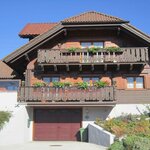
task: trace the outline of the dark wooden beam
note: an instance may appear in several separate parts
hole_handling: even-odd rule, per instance
[[[117,66],[116,70],[119,71],[120,69],[120,64],[117,64]]]
[[[121,30],[119,26],[117,29],[117,36],[121,35],[120,34],[120,32]]]
[[[25,58],[29,63],[30,61],[30,59],[27,53],[25,54]]]
[[[58,65],[54,65],[54,71],[57,72],[58,71],[57,66]]]
[[[70,71],[69,65],[67,63],[66,67],[66,71]]]
[[[68,30],[64,29],[64,36],[67,36],[67,31]]]
[[[41,65],[41,71],[44,71],[44,65]]]
[[[91,71],[94,71],[94,64],[92,64],[91,67]]]
[[[107,64],[105,64],[104,67],[104,71],[107,71]]]
[[[79,67],[79,71],[82,71],[82,65],[80,63]]]
[[[130,64],[130,71],[134,70],[133,69],[133,64]]]

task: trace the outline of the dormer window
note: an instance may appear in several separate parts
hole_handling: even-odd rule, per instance
[[[81,42],[81,48],[97,47],[102,48],[104,47],[104,43],[102,42]]]

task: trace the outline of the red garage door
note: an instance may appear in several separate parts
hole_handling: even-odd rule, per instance
[[[34,140],[41,140],[45,141],[50,140],[69,140],[73,141],[77,140],[79,132],[79,128],[81,127],[81,121],[82,117],[81,113],[81,109],[35,109],[34,112]]]

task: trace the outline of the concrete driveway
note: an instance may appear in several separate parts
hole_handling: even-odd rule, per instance
[[[15,145],[4,146],[0,146],[0,150],[107,150],[105,149],[107,148],[103,147],[93,144],[81,142],[65,142],[67,141],[58,142],[52,141],[54,142],[30,142],[25,144]]]

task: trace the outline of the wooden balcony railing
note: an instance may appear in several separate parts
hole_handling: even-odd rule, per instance
[[[38,50],[38,63],[42,63],[57,64],[62,63],[60,64],[67,63],[78,63],[83,64],[92,63],[96,64],[101,63],[139,63],[147,62],[149,58],[148,57],[148,48],[144,47],[139,47],[135,48],[121,48],[121,51],[117,52],[109,52],[105,50],[102,50],[97,52],[93,54],[89,53],[86,49],[75,51],[77,52],[71,53],[66,50],[60,49],[62,50],[55,49]]]
[[[101,103],[110,102],[114,102],[115,100],[115,91],[113,86],[110,86],[102,88],[90,87],[86,90],[80,89],[74,86],[74,87],[63,88],[45,87],[20,87],[19,91],[18,92],[18,102],[23,102],[28,103],[32,102],[33,103],[39,102],[56,103],[60,103],[62,102],[67,103],[71,102],[72,103],[84,103],[88,102],[92,103],[96,102]]]

